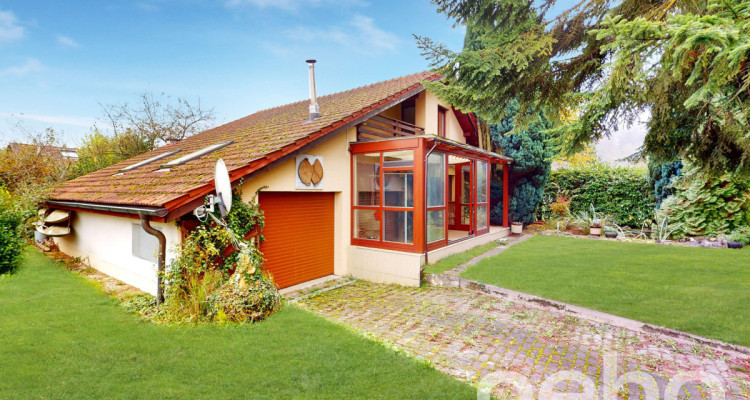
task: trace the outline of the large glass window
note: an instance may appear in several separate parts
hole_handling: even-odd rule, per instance
[[[446,171],[445,164],[445,156],[440,153],[433,153],[428,156],[427,167],[427,206],[430,207],[445,206],[445,188],[446,182],[445,175]]]
[[[360,239],[373,240],[380,241],[380,217],[379,219],[380,210],[362,209],[354,209],[354,221],[353,225],[354,229],[354,237]]]
[[[379,173],[380,175],[380,153],[362,154],[355,155],[354,170],[354,182],[355,186],[354,191],[355,195],[354,204],[358,206],[378,206],[380,202]]]
[[[427,226],[427,239],[428,243],[445,239],[445,226],[446,212],[445,208],[446,204],[446,158],[444,154],[440,153],[431,153],[427,159],[427,170],[426,174],[427,184],[427,216],[426,220]]]
[[[412,170],[399,170],[395,171],[384,171],[384,185],[383,189],[384,205],[388,207],[413,207],[413,174]]]
[[[477,207],[477,229],[479,230],[486,229],[488,226],[487,210],[488,206],[482,205]]]
[[[383,225],[384,235],[384,241],[399,243],[413,243],[413,211],[402,211],[384,210],[384,217]]]
[[[482,161],[477,161],[477,203],[487,203],[487,163]]]
[[[429,243],[445,239],[445,209],[438,209],[436,210],[428,210],[427,213],[427,239]]]
[[[413,244],[414,192],[414,154],[413,150],[376,153],[354,154],[354,181],[352,237],[375,242],[401,244]]]

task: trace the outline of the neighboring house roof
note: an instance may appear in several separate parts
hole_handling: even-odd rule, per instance
[[[51,195],[51,200],[102,204],[152,207],[171,210],[184,208],[212,191],[214,164],[219,157],[223,159],[230,173],[230,180],[235,181],[262,168],[280,162],[293,153],[313,144],[317,140],[353,125],[423,90],[420,81],[438,79],[435,73],[427,71],[317,98],[322,116],[309,122],[308,100],[265,110],[190,137],[67,182]],[[231,141],[229,145],[209,154],[163,171],[162,165],[208,146]],[[180,152],[121,173],[123,168],[176,150]]]
[[[26,151],[33,150],[56,162],[69,161],[74,161],[78,159],[77,150],[76,148],[60,147],[56,146],[44,145],[40,146],[32,144],[28,144],[12,142],[7,145],[7,151],[16,154]]]

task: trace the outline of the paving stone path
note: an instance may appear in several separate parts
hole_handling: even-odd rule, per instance
[[[537,388],[552,375],[560,371],[582,372],[594,382],[598,395],[602,395],[603,384],[627,372],[633,372],[643,378],[653,377],[660,390],[660,398],[664,398],[669,379],[680,373],[703,371],[720,378],[728,399],[750,398],[750,357],[736,353],[721,353],[697,344],[679,343],[654,335],[635,332],[485,295],[467,290],[447,288],[409,288],[393,285],[359,282],[302,300],[297,304],[325,317],[353,327],[368,336],[430,362],[439,370],[474,384],[495,371],[512,371],[522,374]],[[711,385],[693,384],[684,385],[677,396],[682,399],[710,399]],[[643,391],[633,384],[617,389],[619,398],[645,398]],[[583,389],[580,383],[561,381],[553,386],[554,390],[575,392]],[[496,388],[496,395],[499,391],[508,389]]]

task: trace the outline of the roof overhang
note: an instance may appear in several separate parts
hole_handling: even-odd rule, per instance
[[[435,150],[460,156],[473,159],[480,158],[496,164],[510,164],[514,161],[512,158],[493,152],[449,139],[433,135],[428,134],[426,135],[417,135],[374,140],[363,142],[356,142],[349,144],[353,147],[360,145],[369,145],[370,148],[375,143],[385,143],[404,142],[404,148],[412,148],[416,146],[415,140],[424,140],[430,146],[434,144]]]
[[[167,217],[168,209],[156,207],[144,207],[124,205],[107,204],[57,200],[48,200],[42,205],[53,208],[68,210],[87,210],[96,212],[120,214],[141,215],[151,216],[159,218]]]

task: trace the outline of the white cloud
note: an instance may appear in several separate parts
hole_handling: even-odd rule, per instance
[[[57,38],[58,43],[64,47],[72,48],[76,48],[80,47],[80,44],[78,43],[73,39],[69,37],[58,35]]]
[[[42,115],[36,114],[14,113],[0,112],[0,116],[15,118],[21,120],[27,120],[45,123],[46,124],[56,124],[72,126],[87,127],[93,126],[97,120],[95,118],[68,116]]]
[[[230,8],[250,6],[258,8],[276,8],[288,11],[295,11],[304,7],[316,7],[326,5],[345,6],[349,7],[354,6],[366,6],[369,4],[362,0],[226,0],[225,5]]]
[[[286,36],[294,41],[310,43],[315,42],[327,42],[337,44],[364,53],[379,53],[385,51],[394,51],[399,41],[398,37],[391,33],[378,28],[372,18],[360,15],[356,15],[344,26],[336,26],[325,29],[320,29],[308,27],[299,27],[286,31]]]
[[[372,18],[359,15],[355,15],[350,24],[358,31],[361,38],[366,40],[365,43],[374,48],[384,50],[394,50],[398,40],[397,36],[393,34],[380,29],[376,27]]]
[[[600,140],[596,143],[597,154],[603,161],[612,162],[622,159],[634,153],[643,145],[647,130],[646,124],[650,118],[650,111],[644,111],[638,117],[634,124],[629,127],[621,125],[619,129],[611,134],[611,136]]]
[[[22,39],[25,34],[25,30],[22,26],[18,25],[18,21],[15,15],[10,11],[0,11],[0,43],[13,41]]]
[[[0,69],[0,77],[6,76],[23,77],[31,73],[41,71],[45,69],[44,65],[40,61],[36,59],[30,58],[24,63],[20,65],[12,66]]]

